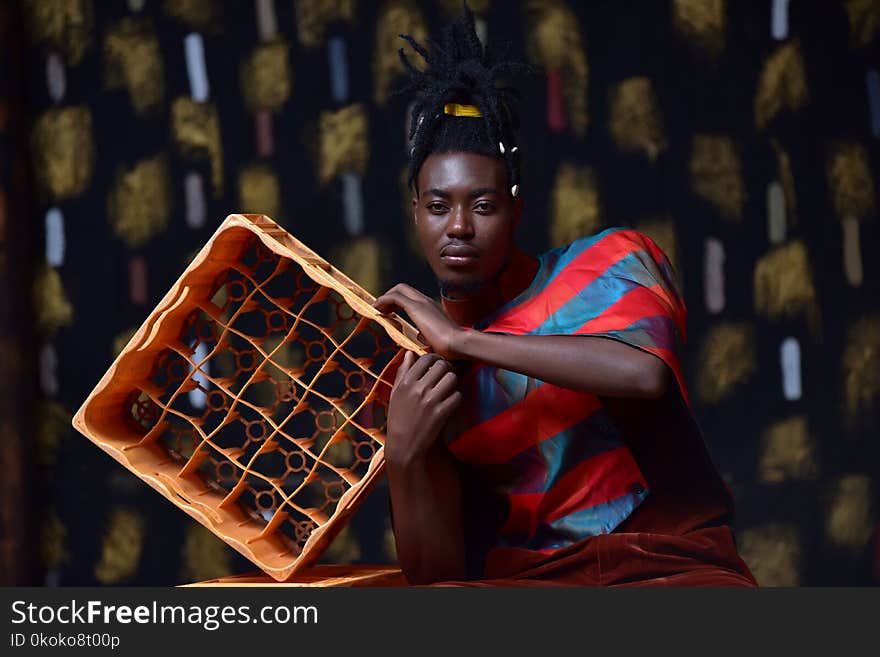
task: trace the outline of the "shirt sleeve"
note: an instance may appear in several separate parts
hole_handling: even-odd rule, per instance
[[[674,270],[668,258],[656,243],[644,234],[630,230],[619,230],[606,237],[605,252],[597,252],[592,264],[585,264],[583,275],[586,283],[571,300],[576,305],[575,312],[560,314],[560,318],[563,322],[568,313],[572,319],[559,330],[567,334],[595,336],[615,339],[650,353],[662,359],[672,371],[687,402],[688,396],[681,365],[683,345],[686,338],[686,309]]]
[[[499,313],[484,330],[515,335],[584,335],[615,339],[650,353],[662,359],[673,372],[685,401],[688,397],[680,362],[685,336],[686,309],[671,263],[656,243],[644,234],[632,230],[613,228],[596,235],[582,238],[544,255],[538,288],[528,298]]]

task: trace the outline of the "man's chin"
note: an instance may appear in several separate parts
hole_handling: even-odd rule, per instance
[[[447,279],[437,279],[437,283],[442,297],[449,299],[466,298],[474,295],[481,291],[486,285],[487,281],[479,279],[467,278],[453,280]]]

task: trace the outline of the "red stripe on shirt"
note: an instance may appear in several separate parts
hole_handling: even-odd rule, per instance
[[[498,464],[505,463],[524,450],[554,436],[587,417],[600,408],[601,404],[595,395],[571,390],[544,383],[530,392],[519,402],[492,418],[469,429],[448,446],[456,457],[463,461],[474,464]]]
[[[621,240],[619,233],[611,233],[582,252],[570,262],[536,295],[500,315],[484,330],[488,332],[495,331],[510,332],[520,334],[529,333],[541,325],[551,315],[558,310],[622,258],[633,253],[633,243],[628,240]]]
[[[627,447],[623,447],[595,456],[583,462],[566,474],[547,492],[509,495],[510,511],[501,532],[507,535],[535,535],[539,523],[547,524],[575,512],[606,503],[629,493],[633,484],[638,483],[646,487],[642,474]]]
[[[665,315],[672,319],[680,330],[680,325],[672,307],[666,302],[662,288],[658,284],[649,288],[645,287],[636,287],[624,293],[621,297],[598,316],[588,321],[576,330],[574,334],[600,333],[612,330],[622,330],[643,318],[658,315]]]

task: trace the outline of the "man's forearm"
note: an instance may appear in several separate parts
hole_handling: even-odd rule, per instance
[[[604,396],[623,397],[656,398],[662,394],[668,381],[668,367],[657,357],[613,339],[590,336],[525,336],[497,334],[466,330],[460,334],[454,350],[464,358],[476,359],[504,369],[515,371],[554,385]]]
[[[401,569],[412,584],[424,584],[438,581],[464,579],[466,573],[463,540],[460,484],[457,473],[448,453],[438,447],[423,458],[407,464],[390,462],[386,464],[391,499],[395,540]]]

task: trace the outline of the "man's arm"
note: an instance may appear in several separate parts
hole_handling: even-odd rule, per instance
[[[610,338],[583,336],[526,336],[495,334],[464,330],[456,336],[453,348],[458,357],[478,359],[495,366],[520,373],[561,387],[595,394],[600,396],[656,399],[662,396],[668,383],[669,370],[661,358]]]
[[[438,436],[462,397],[456,389],[457,380],[448,363],[432,353],[416,359],[412,351],[407,353],[396,377],[390,400],[385,456],[393,516],[393,528],[399,561],[406,578],[413,584],[423,584],[446,580],[464,579],[466,572],[462,517],[460,483],[456,467],[444,445],[438,441]]]
[[[522,336],[485,333],[464,329],[451,320],[433,300],[406,284],[396,286],[377,299],[375,305],[378,309],[386,312],[396,308],[404,310],[436,353],[450,360],[463,358],[478,359],[500,368],[521,373],[561,387],[612,397],[657,398],[664,393],[669,377],[669,370],[661,358],[613,339],[590,336]]]

